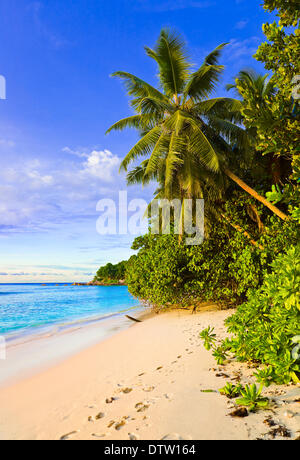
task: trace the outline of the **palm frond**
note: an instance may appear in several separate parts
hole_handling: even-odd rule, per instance
[[[147,163],[148,160],[145,160],[145,161],[140,164],[142,165],[137,166],[130,171],[128,173],[126,177],[127,181],[127,185],[132,185],[139,184],[143,183],[144,175]]]
[[[199,126],[195,122],[193,125],[193,129],[189,137],[189,151],[197,157],[204,167],[214,172],[219,171],[220,165],[218,154],[209,140]]]
[[[190,78],[187,82],[183,92],[184,98],[184,104],[188,97],[196,101],[200,101],[210,96],[210,94],[214,91],[222,73],[224,69],[224,66],[218,65],[211,65],[203,64],[199,69],[199,70],[193,73]]]
[[[227,141],[231,146],[235,145],[238,148],[245,150],[245,151],[250,149],[249,135],[246,130],[229,121],[220,118],[213,115],[208,117],[208,125],[212,128],[227,140]]]
[[[268,74],[264,75],[259,74],[255,70],[251,69],[241,70],[235,79],[235,84],[229,84],[225,86],[227,90],[235,89],[239,94],[238,85],[248,89],[253,98],[260,100],[262,102],[266,96],[271,96],[276,93],[276,89],[273,83]]]
[[[124,170],[127,171],[128,164],[135,160],[137,158],[144,155],[150,154],[159,137],[161,133],[161,126],[156,126],[151,129],[148,133],[139,140],[129,152],[123,160],[120,166],[120,170]]]
[[[149,173],[146,177],[145,175],[145,171],[146,171],[149,160],[148,159],[143,161],[140,165],[134,168],[129,172],[128,173],[126,177],[127,181],[127,185],[132,185],[141,184],[145,185],[152,181],[153,180],[157,179],[157,175],[155,171],[152,175],[150,174]]]
[[[154,114],[158,116],[163,117],[164,113],[166,112],[170,113],[174,112],[175,108],[174,105],[167,103],[156,98],[154,98],[149,96],[141,99],[138,104],[137,109],[139,111],[143,114]]]
[[[170,116],[166,118],[163,124],[163,128],[166,130],[171,131],[175,131],[177,135],[179,135],[186,124],[188,124],[189,120],[192,120],[191,115],[186,112],[182,110],[176,110],[176,112]]]
[[[162,101],[168,102],[168,98],[164,95],[158,90],[143,80],[134,75],[127,72],[117,71],[110,76],[121,78],[124,82],[125,87],[127,91],[128,95],[133,96],[138,99],[150,96]]]
[[[204,115],[208,113],[217,113],[221,110],[225,110],[229,112],[240,112],[243,106],[241,101],[236,99],[230,98],[221,97],[215,98],[205,100],[198,103],[193,106],[192,111],[200,114]]]
[[[145,176],[153,174],[153,173],[159,169],[158,167],[159,163],[162,158],[166,153],[168,151],[170,139],[170,136],[163,131],[157,141],[153,149],[147,165],[147,167],[145,171]]]
[[[152,58],[157,62],[159,69],[159,76],[161,84],[165,94],[169,97],[172,97],[181,93],[184,87],[187,76],[188,77],[191,64],[189,63],[183,40],[177,35],[176,35],[167,29],[163,29],[154,48],[145,47],[147,55]]]
[[[153,117],[150,115],[145,114],[143,115],[136,115],[125,118],[120,120],[111,126],[106,132],[106,134],[110,133],[112,131],[121,131],[127,128],[132,128],[140,130],[144,129],[147,127],[151,126],[151,125],[153,121]]]
[[[208,54],[204,60],[205,64],[210,65],[215,65],[218,63],[222,50],[223,52],[224,47],[228,45],[228,43],[223,43],[217,47],[210,53]]]
[[[169,188],[171,183],[173,182],[174,174],[178,166],[182,166],[184,163],[184,156],[186,151],[187,143],[187,139],[183,136],[178,136],[175,130],[172,134],[169,145],[169,150],[166,159],[165,182],[166,188]]]

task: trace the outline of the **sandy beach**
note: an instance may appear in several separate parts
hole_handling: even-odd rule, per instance
[[[290,439],[296,438],[300,429],[299,386],[271,386],[263,393],[274,400],[272,410],[251,414],[245,418],[233,418],[229,414],[233,409],[233,403],[216,391],[226,383],[240,376],[242,384],[252,382],[253,369],[245,364],[230,362],[224,366],[217,366],[210,352],[205,350],[198,336],[200,331],[209,325],[214,326],[218,337],[225,337],[224,319],[233,311],[219,311],[209,307],[196,314],[182,310],[154,315],[55,365],[0,391],[0,439],[35,439],[140,440],[182,439],[186,440],[217,439],[245,439],[270,438],[270,429],[264,421],[271,416],[276,423],[284,425],[290,432]]]

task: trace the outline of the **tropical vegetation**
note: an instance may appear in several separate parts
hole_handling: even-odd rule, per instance
[[[237,312],[226,321],[233,338],[218,346],[212,329],[201,332],[206,348],[211,349],[220,366],[230,353],[242,361],[254,361],[260,367],[255,375],[262,384],[298,382],[300,373],[300,306],[299,302],[300,274],[299,232],[300,214],[300,163],[299,150],[300,128],[299,88],[300,74],[299,54],[300,50],[299,10],[295,1],[265,0],[264,7],[268,12],[277,11],[279,22],[262,26],[267,40],[261,44],[254,57],[265,65],[268,74],[261,75],[249,69],[240,71],[233,82],[228,82],[227,89],[236,97],[215,97],[214,93],[220,82],[224,67],[220,62],[226,44],[221,44],[207,55],[200,67],[193,68],[183,38],[171,31],[163,28],[154,47],[145,49],[147,56],[156,62],[158,69],[158,83],[157,87],[128,72],[119,71],[112,74],[124,82],[134,114],[116,122],[107,132],[132,128],[138,131],[139,139],[122,161],[121,170],[126,170],[128,185],[158,183],[154,198],[164,200],[205,199],[205,239],[201,245],[190,246],[185,244],[186,234],[178,236],[173,225],[170,234],[152,234],[151,227],[154,216],[149,213],[149,233],[134,240],[133,249],[138,252],[127,262],[126,279],[131,294],[165,308],[179,304],[183,307],[196,309],[203,300],[214,301],[222,307],[237,306]],[[242,393],[243,401],[253,409],[265,404],[256,388],[248,387]],[[231,393],[234,389],[228,388],[225,392]]]
[[[116,264],[109,263],[99,268],[94,278],[93,283],[108,284],[119,284],[120,282],[125,280],[125,275],[126,271],[127,261],[122,261]]]

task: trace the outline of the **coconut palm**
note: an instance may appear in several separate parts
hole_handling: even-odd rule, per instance
[[[247,91],[247,99],[256,104],[261,108],[267,107],[266,98],[276,94],[276,89],[273,83],[268,74],[264,75],[258,73],[252,69],[247,69],[239,72],[239,73],[235,79],[235,84],[230,84],[226,85],[226,89],[228,90],[234,89],[238,95],[244,96]]]
[[[240,71],[235,80],[235,84],[230,84],[225,87],[229,90],[234,89],[237,95],[242,98],[244,113],[248,113],[255,121],[253,124],[248,120],[247,130],[255,137],[257,131],[256,127],[258,122],[263,126],[268,127],[274,123],[273,113],[270,108],[270,102],[277,91],[273,83],[268,74],[262,75],[251,69]],[[273,184],[279,184],[284,176],[288,177],[291,173],[291,163],[290,159],[285,158],[277,154],[271,146],[270,151],[264,153],[266,170],[269,170]],[[261,165],[264,162],[260,156],[260,158]]]
[[[154,49],[145,48],[147,55],[156,61],[158,66],[160,87],[156,88],[132,74],[119,71],[112,75],[123,80],[131,100],[130,104],[135,111],[135,115],[122,119],[109,128],[108,132],[132,127],[140,131],[141,137],[128,153],[122,162],[121,169],[128,170],[128,166],[139,158],[146,156],[146,161],[129,173],[129,181],[146,183],[153,179],[159,181],[160,195],[168,198],[178,196],[182,199],[203,197],[203,186],[208,182],[221,183],[224,174],[283,219],[287,217],[229,169],[229,162],[232,157],[232,144],[242,156],[234,161],[240,161],[243,154],[250,149],[248,133],[240,125],[242,118],[241,113],[242,103],[238,100],[224,97],[209,98],[219,82],[224,67],[217,64],[222,50],[226,44],[222,44],[208,55],[199,69],[193,72],[184,44],[180,37],[163,28]]]

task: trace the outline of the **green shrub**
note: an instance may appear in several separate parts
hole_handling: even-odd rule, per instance
[[[239,360],[244,361],[250,360],[264,364],[269,367],[256,373],[258,380],[265,384],[274,381],[279,384],[292,382],[299,383],[300,369],[300,361],[297,352],[297,336],[300,332],[300,245],[290,248],[287,252],[278,256],[271,265],[272,273],[266,273],[262,286],[257,290],[251,290],[248,295],[248,301],[237,308],[237,312],[225,321],[229,332],[234,334],[231,344],[231,350]]]
[[[247,298],[248,289],[258,289],[262,283],[265,270],[270,270],[269,265],[276,255],[283,251],[286,244],[290,245],[296,242],[298,237],[296,223],[283,223],[271,217],[266,222],[263,233],[257,241],[263,246],[264,250],[252,245],[244,235],[225,223],[217,223],[202,244],[198,246],[186,246],[184,240],[179,244],[177,235],[146,235],[135,239],[132,249],[139,250],[138,254],[130,259],[127,265],[126,278],[130,292],[136,297],[147,300],[157,305],[175,304],[179,303],[190,306],[200,301],[213,301],[223,306],[237,305],[243,303]]]
[[[100,281],[98,282],[104,281],[108,283],[111,279],[112,282],[122,280],[124,280],[126,271],[127,261],[121,261],[120,263],[114,264],[109,263],[104,266],[100,267],[95,276],[94,281]]]
[[[219,389],[220,394],[225,396],[230,399],[236,398],[237,397],[241,395],[241,390],[243,390],[242,384],[234,385],[228,381],[225,386],[223,388]]]
[[[252,413],[260,409],[265,409],[269,406],[269,402],[267,398],[261,396],[263,388],[262,384],[259,388],[254,384],[251,385],[246,385],[244,389],[242,388],[240,391],[242,397],[236,400],[236,404],[243,406],[247,406]]]

